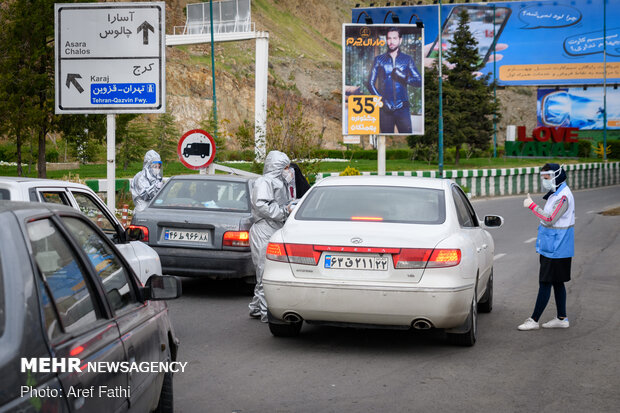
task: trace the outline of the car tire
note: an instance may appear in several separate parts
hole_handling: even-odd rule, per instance
[[[158,404],[155,410],[156,413],[171,413],[174,411],[173,402],[173,379],[172,372],[164,373],[164,378]]]
[[[295,337],[299,335],[303,322],[304,321],[300,321],[295,323],[290,323],[282,324],[274,323],[270,321],[269,324],[269,329],[273,336],[278,337]]]
[[[489,313],[492,311],[493,303],[493,271],[492,269],[490,274],[489,279],[487,283],[487,288],[482,298],[478,304],[478,311],[484,313]]]
[[[448,339],[452,344],[464,347],[470,347],[474,345],[476,341],[477,337],[477,327],[478,322],[477,317],[478,309],[476,298],[476,294],[473,295],[470,313],[466,322],[469,324],[469,330],[463,333],[448,333],[447,336]]]

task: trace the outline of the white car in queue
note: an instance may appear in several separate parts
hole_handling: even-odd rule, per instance
[[[274,336],[294,336],[299,334],[303,322],[358,327],[381,327],[426,329],[433,328],[445,329],[449,339],[457,345],[472,346],[476,342],[478,310],[489,313],[492,309],[494,240],[484,227],[501,227],[504,218],[490,214],[481,222],[461,188],[452,180],[428,178],[375,176],[325,178],[311,188],[285,223],[269,240],[263,282],[269,313],[269,327]]]

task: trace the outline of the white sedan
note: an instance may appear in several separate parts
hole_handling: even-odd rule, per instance
[[[481,222],[461,188],[451,180],[407,177],[361,176],[357,177],[332,177],[321,180],[305,195],[282,229],[273,234],[267,249],[267,260],[263,279],[264,289],[269,311],[269,327],[274,336],[294,336],[300,333],[302,322],[359,327],[380,327],[428,329],[433,328],[446,329],[449,338],[456,344],[471,346],[476,342],[478,310],[489,313],[492,308],[494,242],[491,236],[483,227],[500,227],[504,221],[500,216],[489,215]]]

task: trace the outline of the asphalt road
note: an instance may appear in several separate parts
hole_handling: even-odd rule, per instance
[[[480,314],[478,343],[472,348],[454,347],[446,343],[442,331],[400,331],[343,329],[305,324],[299,337],[292,339],[273,338],[266,325],[247,317],[247,304],[251,297],[239,283],[183,279],[184,297],[169,303],[176,331],[181,341],[180,360],[189,362],[187,371],[174,377],[175,407],[178,412],[312,412],[459,412],[482,411],[513,412],[617,412],[620,407],[620,216],[603,216],[598,212],[620,205],[620,185],[599,189],[576,191],[576,256],[573,261],[572,281],[567,284],[567,307],[571,328],[563,330],[518,331],[516,327],[531,315],[538,288],[538,255],[534,252],[537,220],[522,206],[522,196],[474,200],[473,204],[479,216],[496,212],[505,218],[504,227],[492,231],[496,243],[494,271],[494,308],[491,314]],[[541,321],[555,317],[553,295]],[[541,195],[532,195],[535,202],[542,203]]]

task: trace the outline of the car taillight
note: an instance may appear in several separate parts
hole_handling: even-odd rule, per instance
[[[223,246],[244,247],[250,247],[249,238],[249,231],[229,231],[224,233],[223,240]]]
[[[284,262],[288,262],[288,258],[285,249],[284,244],[280,243],[269,243],[267,247],[266,254],[266,258],[271,260]]]
[[[130,225],[127,229],[127,233],[129,241],[136,241],[149,242],[149,232],[148,228],[144,226]]]
[[[293,244],[273,243],[269,243],[267,249],[266,257],[271,260],[306,265],[317,265],[321,255],[321,251],[315,251],[313,245],[305,244]]]
[[[317,265],[321,255],[321,251],[315,251],[313,245],[303,244],[285,244],[286,250],[289,260],[289,262],[294,263],[308,265]]]
[[[402,249],[400,253],[393,255],[394,268],[399,269],[413,269],[434,268],[449,267],[459,265],[462,252],[458,249],[425,249]]]
[[[461,253],[460,249],[435,249],[432,254],[427,264],[427,268],[449,267],[459,265],[461,258]]]

